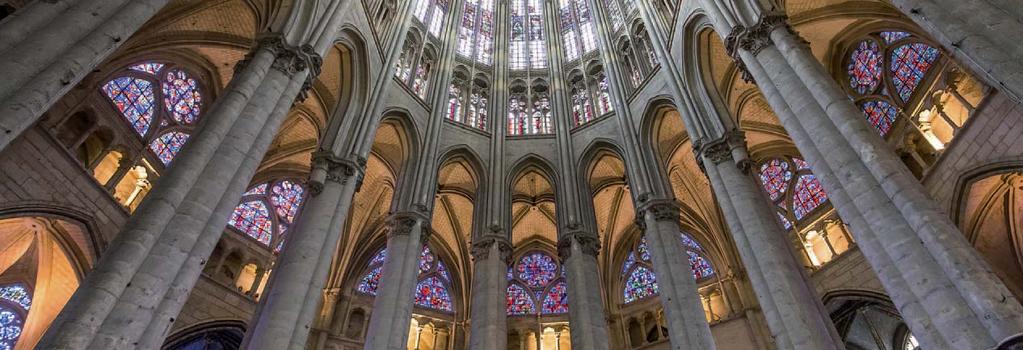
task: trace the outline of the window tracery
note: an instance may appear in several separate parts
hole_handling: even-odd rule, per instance
[[[520,81],[513,83],[508,104],[507,131],[508,135],[516,136],[525,135],[539,135],[552,134],[554,130],[552,115],[552,106],[545,82],[538,80],[528,91],[524,83]]]
[[[513,266],[509,268],[507,278],[509,282],[506,293],[507,314],[511,316],[534,315],[552,315],[568,313],[567,286],[564,277],[564,271],[555,258],[544,252],[534,251],[526,254],[519,258]]]
[[[28,313],[32,305],[31,293],[25,286],[19,283],[15,283],[0,287],[0,349],[14,349],[22,333]]]
[[[434,310],[445,312],[453,312],[453,304],[449,291],[451,278],[447,268],[441,259],[434,254],[428,246],[424,244],[418,263],[419,267],[418,282],[415,289],[414,298],[415,305]],[[378,251],[370,260],[364,274],[355,287],[356,292],[368,295],[376,296],[380,286],[380,280],[382,276],[382,268],[387,256],[387,247]]]
[[[414,31],[409,33],[403,45],[402,51],[398,59],[395,64],[395,77],[412,90],[413,94],[421,99],[425,99],[429,92],[429,84],[433,75],[436,54],[431,44],[424,44]]]
[[[464,7],[464,11],[459,34],[457,53],[464,58],[475,59],[478,63],[490,66],[493,62],[494,40],[494,0],[466,0]]]
[[[623,283],[623,299],[626,304],[646,299],[650,297],[659,295],[659,289],[652,265],[652,260],[646,240],[644,235],[636,244],[622,264],[621,276]],[[713,276],[715,271],[706,258],[703,247],[687,234],[680,232],[680,241],[686,249],[688,259],[694,278],[698,282],[705,280]]]
[[[547,43],[545,42],[546,30],[544,26],[544,19],[543,6],[541,0],[510,0],[510,30],[508,58],[509,68],[513,70],[540,69],[547,68]]]
[[[780,217],[785,220],[780,221],[786,229],[791,228],[793,223],[801,221],[826,202],[828,198],[819,181],[813,174],[807,163],[800,158],[792,157],[776,157],[762,163],[759,169],[759,176],[761,184],[771,201],[775,203]]]
[[[129,125],[148,146],[162,165],[168,166],[187,141],[192,128],[201,116],[203,105],[203,96],[198,81],[183,69],[169,64],[156,62],[142,62],[128,67],[117,77],[110,80],[101,87],[102,92]]]
[[[279,180],[260,184],[253,187],[243,195],[241,202],[235,209],[229,218],[228,225],[234,229],[249,236],[268,247],[273,247],[275,253],[279,253],[282,248],[287,230],[294,223],[307,196],[305,188],[300,184],[291,180]]]
[[[559,0],[560,24],[560,29],[562,33],[562,44],[565,51],[565,59],[568,61],[573,61],[596,50],[596,35],[590,9],[585,0]]]
[[[442,27],[449,5],[449,0],[416,0],[417,2],[414,11],[415,18],[426,27],[431,36],[438,37],[441,33]]]

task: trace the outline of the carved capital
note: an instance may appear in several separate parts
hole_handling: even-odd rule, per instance
[[[507,265],[511,264],[512,245],[508,239],[502,235],[498,235],[488,234],[481,238],[473,241],[471,248],[471,253],[475,261],[488,259],[491,249],[495,244],[498,245],[501,260]]]
[[[388,237],[403,236],[410,236],[417,224],[420,224],[420,243],[424,244],[429,240],[431,233],[428,223],[429,219],[422,214],[417,212],[401,212],[392,215],[388,220]]]
[[[745,134],[740,130],[735,129],[726,132],[720,137],[713,140],[700,143],[700,147],[694,151],[697,156],[697,160],[702,166],[702,161],[706,158],[716,165],[731,160],[744,172],[748,172],[752,167],[747,155]]]
[[[319,195],[327,182],[332,182],[347,186],[351,181],[357,181],[361,183],[362,178],[364,174],[365,165],[361,164],[356,160],[342,158],[335,156],[333,152],[322,150],[313,152],[309,185],[310,190],[314,196]]]
[[[567,260],[571,255],[573,241],[578,245],[584,254],[596,257],[599,252],[601,244],[598,236],[589,232],[581,231],[574,231],[566,234],[561,237],[558,243],[558,254],[562,261]]]
[[[733,28],[731,32],[725,38],[725,48],[728,55],[734,60],[743,80],[750,83],[754,83],[754,79],[745,63],[741,58],[739,54],[740,50],[748,51],[755,56],[759,54],[764,48],[775,45],[769,34],[779,27],[783,26],[792,32],[792,30],[788,23],[788,17],[780,13],[770,13],[765,15],[754,25],[750,27],[739,25]]]
[[[637,211],[637,216],[635,220],[636,225],[643,231],[646,231],[646,216],[651,215],[655,221],[671,221],[678,222],[680,213],[680,207],[676,201],[668,199],[660,199],[656,200],[652,200],[642,205]]]

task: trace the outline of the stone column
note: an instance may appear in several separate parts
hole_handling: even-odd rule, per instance
[[[169,0],[103,0],[81,1],[59,0],[55,1],[36,1],[0,27],[0,51],[5,52],[0,61],[0,104],[0,150],[5,149],[8,144],[30,126],[63,95],[78,83],[130,37],[147,21],[169,2]]]
[[[411,320],[414,300],[414,292],[419,271],[419,259],[423,244],[428,240],[430,216],[419,212],[402,212],[393,215],[389,220],[387,248],[387,256],[383,266],[380,287],[374,303],[364,348],[368,350],[402,350],[407,346],[408,334],[403,329],[407,327]]]
[[[650,251],[660,293],[660,300],[666,315],[668,331],[671,337],[672,349],[716,349],[704,312],[695,279],[692,274],[687,252],[681,241],[679,222],[679,206],[674,200],[660,199],[651,199],[641,204],[637,211],[636,223],[644,232]]]
[[[1023,57],[1023,42],[1017,39],[1023,34],[1023,7],[1018,1],[1010,0],[963,1],[947,0],[892,0],[891,3],[919,25],[933,38],[937,41],[960,62],[968,67],[988,84],[998,89],[1018,102],[1023,103],[1023,62],[1018,58]]]
[[[223,231],[228,216],[240,197],[287,111],[302,85],[309,73],[308,64],[310,56],[284,44],[280,37],[266,37],[228,87],[226,92],[201,121],[199,129],[161,179],[159,184],[132,216],[41,341],[42,347],[59,349],[88,347],[117,348],[155,343],[158,347],[201,272],[202,267]]]
[[[255,298],[258,293],[259,288],[267,272],[265,268],[261,266],[257,266],[253,280],[249,287],[247,294]]]
[[[470,340],[470,350],[476,350],[503,349],[507,348],[507,327],[506,298],[507,282],[506,275],[511,259],[512,245],[502,233],[486,235],[480,239],[472,243],[472,253],[474,260],[474,275],[472,281],[471,309]]]
[[[843,94],[841,89],[788,26],[784,17],[770,15],[751,28],[739,28],[726,39],[726,46],[747,65],[762,90],[767,85],[781,96],[771,98],[775,109],[791,108],[791,112],[778,113],[780,120],[816,171],[823,169],[828,174],[820,178],[827,191],[842,193],[833,203],[843,218],[863,216],[853,221],[851,228],[865,255],[878,273],[899,309],[915,316],[907,316],[906,321],[926,348],[955,348],[988,347],[1023,330],[1023,309],[977,254],[950,220],[925,193],[922,187],[864,119],[861,111]]]
[[[362,177],[364,162],[337,158],[331,152],[320,151],[313,155],[313,170],[310,175],[310,191],[313,195],[307,199],[302,215],[290,233],[283,251],[279,256],[270,280],[270,287],[261,299],[256,315],[246,335],[243,347],[247,349],[304,349],[322,297],[322,293],[331,260],[337,249],[338,242],[357,187]]]
[[[774,206],[764,195],[751,174],[751,165],[746,155],[745,136],[737,129],[699,147],[698,153],[727,222],[743,263],[746,268],[778,349],[844,349],[842,339],[834,328],[828,314],[799,263],[789,241],[789,234],[779,226]]]
[[[568,291],[569,311],[569,320],[571,327],[571,341],[573,348],[593,350],[609,349],[610,344],[606,319],[604,315],[604,306],[601,295],[601,289],[594,286],[600,285],[598,263],[596,258],[600,248],[600,242],[597,235],[581,231],[576,231],[563,234],[558,243],[558,253],[566,273],[566,282]],[[538,338],[543,334],[541,328]]]

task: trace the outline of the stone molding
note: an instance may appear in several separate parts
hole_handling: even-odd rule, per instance
[[[744,132],[738,129],[733,129],[723,134],[720,138],[707,141],[694,142],[694,151],[697,163],[702,171],[706,172],[704,158],[708,159],[715,165],[731,160],[735,162],[736,166],[745,174],[750,174],[753,169],[752,161],[748,158],[747,143]]]
[[[354,159],[337,157],[331,151],[320,150],[313,153],[312,158],[312,170],[310,174],[308,185],[313,196],[319,195],[322,191],[327,182],[331,182],[346,185],[353,180],[360,184],[364,176],[366,160],[359,158]]]
[[[388,219],[387,233],[388,237],[403,236],[407,236],[411,234],[416,224],[420,224],[421,229],[420,238],[421,244],[425,244],[429,239],[432,233],[429,224],[429,216],[419,212],[410,211],[408,212],[401,212],[391,215]]]
[[[739,50],[745,50],[756,56],[765,48],[774,45],[773,41],[770,37],[770,33],[775,29],[783,26],[794,33],[788,23],[788,19],[787,15],[779,13],[767,13],[756,24],[750,27],[746,27],[742,25],[735,26],[732,30],[725,38],[724,42],[727,54],[734,60],[737,68],[740,72],[743,80],[749,83],[755,82],[745,63],[741,58],[739,54]]]
[[[490,252],[493,245],[497,244],[500,252],[500,259],[507,265],[511,265],[512,246],[508,238],[502,235],[487,234],[478,240],[474,240],[471,245],[471,255],[475,261],[485,260],[489,258]]]
[[[256,44],[252,51],[235,65],[235,75],[243,70],[250,62],[254,52],[260,50],[267,50],[274,54],[275,60],[270,67],[289,76],[308,69],[309,73],[303,84],[296,101],[304,101],[308,96],[308,92],[312,87],[322,68],[323,60],[322,56],[310,45],[294,46],[287,43],[283,35],[278,33],[263,33],[256,37]]]
[[[559,241],[557,246],[558,254],[561,260],[564,261],[571,257],[571,252],[572,242],[574,241],[579,245],[581,250],[584,254],[596,257],[599,252],[601,246],[599,237],[595,234],[584,231],[575,231],[573,232],[569,232],[562,236]]]
[[[645,219],[648,213],[652,214],[655,221],[671,221],[678,222],[681,210],[679,205],[675,200],[669,199],[656,199],[642,203],[637,209],[636,214],[635,223],[641,230],[645,232],[647,227]]]

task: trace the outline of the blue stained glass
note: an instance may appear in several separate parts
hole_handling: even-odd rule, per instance
[[[273,232],[272,225],[272,220],[269,210],[264,202],[259,200],[243,203],[236,208],[229,220],[229,225],[245,233],[266,245],[270,244]]]
[[[691,237],[684,233],[682,235],[681,233],[681,238],[684,245],[688,249],[701,251],[703,250],[702,246]]]
[[[167,73],[164,81],[162,85],[162,89],[164,96],[164,103],[167,110],[172,116],[175,121],[184,124],[191,124],[197,120],[201,110],[202,102],[202,96],[198,90],[198,83],[181,69],[173,69]]]
[[[536,288],[540,288],[546,285],[556,277],[557,267],[552,257],[542,252],[535,252],[522,257],[516,266],[518,278],[524,281],[529,287]]]
[[[451,300],[445,285],[441,280],[435,277],[430,277],[421,281],[416,285],[415,303],[420,306],[437,310],[446,311],[452,311],[452,305]]]
[[[630,273],[628,278],[625,283],[624,298],[625,302],[629,303],[649,297],[658,295],[659,291],[655,276],[651,270],[643,266],[638,266]]]
[[[898,113],[897,108],[884,100],[872,100],[862,104],[861,108],[867,119],[878,131],[883,136],[887,135],[895,121]]]
[[[535,303],[527,290],[520,285],[515,283],[508,285],[506,293],[507,315],[528,315],[537,313]]]
[[[888,45],[898,41],[911,36],[909,33],[901,31],[887,31],[879,33],[880,35]]]
[[[250,190],[243,195],[244,196],[257,195],[265,195],[268,187],[268,184],[264,183],[250,189]]]
[[[169,165],[182,148],[189,138],[188,134],[180,132],[170,132],[162,135],[149,144],[149,148],[165,166]]]
[[[437,271],[446,281],[450,282],[451,280],[449,274],[445,265],[441,261],[437,261]]]
[[[688,259],[692,270],[694,275],[694,279],[698,281],[708,277],[714,274],[714,271],[710,264],[702,256],[697,253],[692,251],[688,251]]]
[[[793,225],[791,221],[786,218],[781,212],[777,212],[778,218],[779,218],[779,222],[782,224],[785,229],[791,229]]]
[[[382,267],[377,267],[364,276],[360,281],[357,287],[357,291],[367,294],[372,295],[376,295],[378,290],[382,272]]]
[[[153,84],[146,80],[129,77],[120,77],[110,81],[101,88],[117,109],[139,135],[144,136],[148,131],[153,119],[153,113],[154,97]]]
[[[24,321],[21,315],[14,310],[4,305],[0,305],[0,349],[7,350],[14,349],[15,346],[22,332],[24,324]]]
[[[27,289],[22,284],[12,284],[0,288],[0,298],[10,301],[22,307],[26,312],[30,309],[32,302],[31,296]]]
[[[429,248],[424,246],[423,250],[421,252],[419,262],[419,273],[422,274],[428,273],[432,268],[433,264],[436,259],[432,252],[431,252]]]
[[[387,256],[387,251],[385,247],[384,249],[382,249],[376,254],[372,258],[369,263],[370,266],[378,265],[382,265],[385,261]]]
[[[882,81],[883,61],[884,59],[879,44],[872,40],[863,40],[858,46],[851,55],[849,64],[847,69],[851,88],[860,94],[869,94],[876,90]]]
[[[810,170],[810,165],[805,161],[799,158],[792,158],[793,162],[796,166],[797,171],[798,170]]]
[[[902,101],[909,101],[913,94],[924,77],[937,60],[940,54],[939,50],[922,43],[914,43],[900,46],[893,50],[891,56],[891,62],[890,70],[892,74],[892,81],[895,88],[896,92]]]
[[[278,215],[285,221],[289,223],[293,222],[304,199],[304,190],[302,186],[292,181],[285,180],[277,183],[273,186],[270,198],[271,202],[276,209]]]
[[[828,198],[819,181],[814,175],[807,174],[800,176],[795,186],[793,201],[794,213],[797,220],[800,220],[815,209],[825,202]]]
[[[553,285],[544,296],[542,306],[542,314],[560,314],[568,312],[568,302],[567,287],[566,282],[562,280]]]
[[[636,250],[637,250],[638,255],[641,260],[647,262],[651,261],[651,256],[648,247],[647,242],[644,236],[641,240]]]
[[[772,201],[776,201],[780,199],[787,190],[790,181],[793,175],[789,168],[789,163],[780,159],[773,159],[761,166],[760,176],[761,183]]]
[[[630,268],[636,263],[636,259],[635,254],[634,252],[630,252],[630,253],[623,264],[622,273],[623,275],[627,273]]]
[[[130,71],[131,70],[150,74],[155,76],[161,69],[166,65],[158,63],[142,63],[129,67]]]

